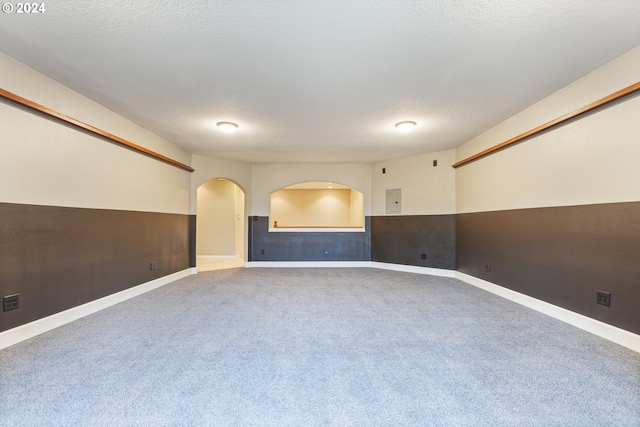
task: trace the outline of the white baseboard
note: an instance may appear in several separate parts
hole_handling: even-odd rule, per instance
[[[429,275],[443,277],[449,277],[453,278],[455,274],[454,270],[443,269],[424,267],[405,265],[388,263],[376,262],[370,262],[370,267],[381,269],[406,272]]]
[[[444,277],[454,277],[455,270],[442,269],[405,265],[366,261],[294,261],[290,262],[274,261],[253,261],[245,263],[245,267],[250,268],[254,267],[279,268],[296,268],[319,267],[326,267],[330,268],[341,267],[364,267],[406,272],[429,275]]]
[[[495,284],[460,272],[455,272],[455,277],[469,284],[490,292],[507,299],[547,315],[579,328],[640,353],[640,335],[635,334],[605,323],[560,307],[540,300]]]
[[[197,273],[194,268],[189,268],[133,287],[104,297],[43,318],[0,333],[0,350],[53,329],[99,311],[106,308],[170,283],[181,278]]]
[[[290,261],[252,261],[250,262],[245,262],[245,267],[250,268],[260,267],[261,268],[298,268],[321,267],[333,268],[338,267],[370,267],[370,261]]]

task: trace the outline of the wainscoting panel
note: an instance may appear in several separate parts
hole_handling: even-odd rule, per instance
[[[187,269],[190,265],[189,235],[190,215],[28,205],[0,203],[0,296],[19,294],[19,308],[0,313],[0,332],[147,282]]]
[[[426,267],[455,270],[455,215],[404,215],[402,216],[375,216],[371,218],[371,261]],[[422,254],[426,256],[423,260]]]
[[[269,232],[269,217],[257,216],[249,218],[249,261],[370,261],[370,217],[365,217],[365,232]],[[325,249],[330,253],[325,255]]]
[[[637,334],[640,330],[640,202],[557,207],[460,214],[456,220],[457,271],[485,280]],[[596,290],[611,293],[611,307],[596,304]]]

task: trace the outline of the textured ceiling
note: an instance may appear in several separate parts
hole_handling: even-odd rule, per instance
[[[0,14],[0,50],[194,153],[255,162],[369,162],[455,147],[612,59],[640,44],[640,0],[563,0],[387,1],[383,0],[173,1],[67,1],[45,2],[46,12],[38,15]],[[401,120],[414,120],[419,124],[411,134],[399,134],[392,125]],[[235,134],[223,134],[215,128],[216,121],[235,121],[240,127]]]

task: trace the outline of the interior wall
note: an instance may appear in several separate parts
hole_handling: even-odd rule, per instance
[[[312,181],[324,181],[342,184],[364,193],[364,210],[366,216],[370,212],[371,186],[371,166],[367,164],[344,163],[258,163],[252,165],[252,187],[250,215],[259,216],[270,216],[270,199],[271,193],[289,185]]]
[[[398,188],[402,189],[402,215],[430,215],[453,214],[456,210],[456,176],[455,171],[451,166],[455,161],[455,150],[446,150],[390,160],[372,164],[371,172],[372,192],[371,191],[372,211],[374,216],[385,215],[385,208],[386,190]],[[433,166],[433,161],[437,161],[437,166]]]
[[[63,125],[12,105],[8,102],[0,102],[0,115],[3,125],[1,137],[2,151],[0,158],[0,201],[13,203],[189,214],[189,188],[191,177],[189,172]],[[62,113],[186,164],[192,163],[190,154],[98,104],[0,52],[0,87]]]
[[[372,165],[372,209],[374,213],[371,219],[371,253],[373,261],[434,268],[455,269],[455,211],[456,207],[455,188],[455,171],[451,166],[455,158],[455,149],[436,152],[378,162]],[[386,215],[386,190],[401,188],[401,198],[402,214]]]
[[[240,186],[234,185],[235,195],[234,217],[235,223],[235,254],[239,260],[244,260],[245,246],[245,217],[246,219],[245,211],[245,195]]]
[[[231,256],[236,255],[236,241],[237,217],[236,185],[232,181],[217,179],[212,179],[201,185],[197,191],[196,238],[196,251],[198,256]]]
[[[637,119],[640,108],[640,96],[636,95],[532,138],[456,169],[457,212],[462,213],[496,210],[638,201],[640,197],[639,171],[640,149],[638,142],[640,123]],[[456,152],[456,162],[575,110],[637,82],[640,75],[640,46],[517,114],[461,146]]]
[[[0,296],[19,294],[19,309],[0,313],[0,332],[13,328],[167,275],[189,268],[188,216],[179,214],[21,204],[0,203],[0,234],[2,241],[0,248]]]
[[[456,169],[457,222],[456,226],[457,270],[466,273],[636,333],[640,332],[640,281],[640,265],[635,258],[639,250],[640,234],[637,211],[640,199],[640,147],[638,143],[640,96],[634,95]],[[637,82],[640,71],[640,46],[535,104],[463,145],[457,151],[456,160],[460,160],[593,102]],[[596,304],[597,290],[612,292],[611,308]]]
[[[277,221],[279,227],[331,227],[350,226],[351,190],[347,189],[282,189],[273,193],[271,197],[271,226]]]
[[[364,195],[360,192],[354,189],[350,189],[350,227],[364,227]]]
[[[248,196],[245,201],[247,212],[251,212],[251,195],[253,191],[252,186],[252,164],[250,163],[195,154],[193,154],[191,166],[196,170],[191,175],[191,195],[190,213],[195,214],[197,209],[196,196],[197,189],[204,183],[214,178],[222,177],[236,183],[244,192]]]
[[[90,135],[2,101],[0,111],[2,154],[0,158],[0,231],[3,243],[0,247],[0,296],[20,294],[20,308],[0,314],[0,330],[5,330],[104,296],[189,267],[189,207],[191,174],[184,170]],[[0,87],[21,96],[186,164],[191,164],[191,155],[167,141],[0,52]]]
[[[535,208],[459,214],[456,219],[457,234],[456,239],[458,265],[457,270],[465,273],[635,333],[640,335],[640,287],[638,283],[640,264],[637,259],[640,249],[640,202],[625,202],[588,205]],[[610,292],[612,299],[611,307],[596,304],[596,291]]]
[[[195,169],[191,176],[190,194],[192,194],[189,211],[193,214],[193,222],[195,226],[197,209],[197,189],[204,183],[214,178],[222,177],[234,182],[242,193],[243,205],[243,209],[238,209],[240,216],[241,225],[236,226],[242,229],[242,234],[236,234],[238,239],[242,239],[242,245],[235,244],[237,248],[243,248],[240,259],[248,259],[248,226],[247,213],[251,212],[252,176],[252,167],[251,163],[193,154],[191,166]],[[195,236],[197,232],[194,227],[193,252],[196,252]],[[195,260],[193,266],[195,266]]]
[[[456,265],[456,219],[454,214],[447,215],[401,215],[375,216],[371,218],[371,261],[454,270]]]
[[[364,230],[356,232],[301,232],[297,231],[279,232],[269,232],[269,218],[265,216],[251,216],[249,223],[249,261],[371,261],[371,218],[366,216]]]
[[[636,254],[634,243],[640,240],[636,219],[626,208],[615,209],[621,203],[631,209],[640,199],[640,144],[636,144],[640,130],[640,96],[634,96],[453,171],[451,164],[636,82],[640,71],[640,46],[455,149],[365,165],[361,164],[252,164],[191,154],[0,52],[1,87],[196,168],[193,174],[61,125],[0,101],[2,155],[0,161],[0,217],[12,216],[10,244],[0,247],[0,262],[7,266],[0,269],[0,294],[20,293],[29,296],[20,309],[0,314],[0,331],[115,291],[106,284],[114,277],[97,273],[97,263],[106,250],[129,245],[126,230],[136,231],[152,249],[136,249],[132,265],[117,257],[108,264],[111,271],[126,270],[127,276],[117,280],[128,288],[148,279],[149,261],[157,261],[160,275],[188,267],[182,256],[189,253],[189,232],[180,219],[194,220],[197,186],[214,177],[223,176],[239,184],[248,193],[245,203],[256,224],[243,217],[243,231],[268,227],[270,193],[287,185],[307,181],[333,181],[355,188],[364,194],[364,215],[373,215],[373,235],[348,235],[346,258],[370,260],[372,251],[381,262],[422,265],[412,258],[424,248],[403,244],[402,235],[410,236],[417,243],[443,240],[430,237],[455,232],[457,249],[453,249],[457,269],[635,332],[640,328],[631,313],[640,312],[637,278],[640,274],[636,263],[622,256],[602,258],[602,241],[618,242]],[[327,259],[320,250],[343,235],[295,236],[283,244],[279,235],[261,233],[259,243],[273,247],[280,259],[292,260],[301,256],[297,248],[313,248],[305,259]],[[80,245],[81,237],[64,240],[47,254],[61,257],[43,265],[25,257],[15,260],[12,245],[24,242],[49,248],[56,230],[68,230],[71,236],[97,235],[90,247]],[[554,264],[553,275],[550,259],[542,255],[555,247],[571,248],[570,241],[578,236],[599,236],[581,243],[581,263]],[[385,216],[385,189],[402,188],[403,216]],[[594,289],[613,290],[613,304],[609,309],[593,305]],[[521,234],[498,233],[504,221],[500,211],[528,232]],[[551,208],[581,206],[581,216],[561,210],[558,220],[543,220]],[[492,266],[493,277],[483,273],[488,248],[498,248]],[[580,283],[567,282],[587,263],[594,271]],[[141,231],[142,224],[160,224],[164,214],[176,215],[172,226],[160,225]],[[35,264],[48,266],[38,280],[25,279]],[[524,283],[526,276],[520,266],[536,269],[538,279]],[[47,305],[46,297],[58,290],[62,306]],[[392,248],[409,246],[412,250],[397,260]],[[71,252],[81,254],[72,265],[63,263]],[[141,213],[116,220],[122,211]],[[254,246],[253,259],[262,259],[258,246]],[[70,216],[78,218],[77,225],[64,220]],[[99,233],[117,227],[117,234]],[[453,226],[447,216],[457,212]],[[58,211],[49,207],[65,207],[72,211]],[[557,256],[572,256],[562,250]],[[26,246],[22,254],[33,253]],[[36,214],[38,206],[46,210]],[[66,290],[60,283],[71,284]]]

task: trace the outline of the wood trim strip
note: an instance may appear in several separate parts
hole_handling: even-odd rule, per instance
[[[152,157],[156,159],[191,172],[195,170],[187,165],[141,146],[114,135],[78,120],[60,113],[47,107],[0,88],[0,97],[4,98],[10,101],[21,105],[30,109],[61,121],[72,126],[109,140],[145,155]]]
[[[544,131],[572,119],[587,113],[631,94],[640,90],[640,81],[634,84],[609,95],[570,113],[564,115],[510,139],[471,156],[452,165],[453,169],[465,164],[483,157]]]

